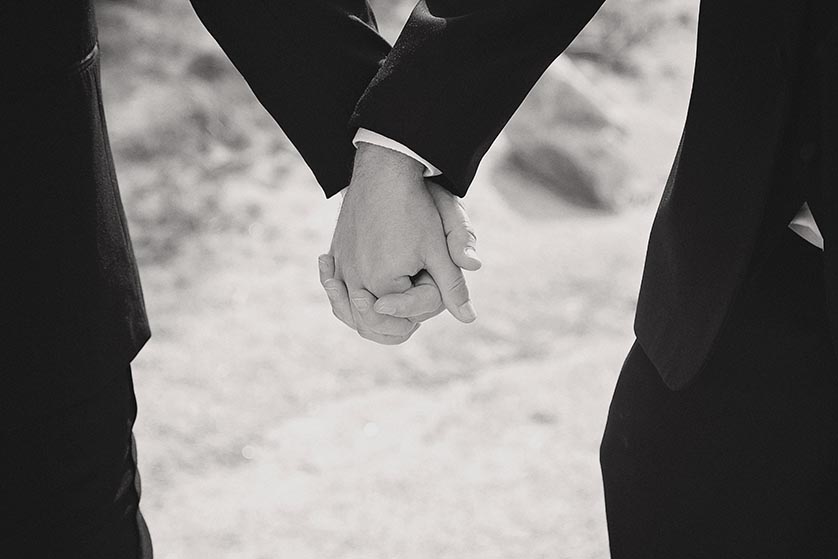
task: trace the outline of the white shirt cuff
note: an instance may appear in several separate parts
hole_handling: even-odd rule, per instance
[[[822,250],[824,249],[824,238],[807,203],[804,203],[796,216],[788,226],[798,235],[810,243]]]
[[[400,143],[373,131],[361,127],[356,133],[353,140],[353,145],[357,148],[358,144],[362,142],[380,146],[403,154],[421,163],[425,168],[424,177],[434,177],[442,174],[439,169],[407,147]]]

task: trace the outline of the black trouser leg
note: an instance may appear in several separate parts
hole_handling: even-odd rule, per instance
[[[0,428],[0,556],[21,559],[83,558],[88,559],[150,559],[152,555],[150,538],[139,508],[140,491],[132,429],[137,411],[130,368],[113,374],[113,380],[90,397],[67,408],[39,415],[12,427]]]

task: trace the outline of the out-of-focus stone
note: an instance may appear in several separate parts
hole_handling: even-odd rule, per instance
[[[594,85],[570,62],[560,58],[548,70],[527,98],[505,129],[503,141],[505,152],[499,159],[505,181],[510,177],[518,178],[524,183],[544,187],[562,199],[586,207],[616,210],[627,197],[628,169],[623,148],[625,134],[616,116],[608,110],[609,103],[597,93]]]

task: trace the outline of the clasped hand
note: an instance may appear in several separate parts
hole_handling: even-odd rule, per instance
[[[319,258],[320,278],[336,317],[367,339],[384,344],[398,344],[407,340],[419,327],[420,323],[446,309],[461,322],[472,322],[476,317],[462,269],[477,270],[481,265],[475,250],[476,239],[460,200],[446,190],[423,177],[424,166],[411,158],[379,146],[361,144],[356,155],[353,177],[344,197],[329,253]]]

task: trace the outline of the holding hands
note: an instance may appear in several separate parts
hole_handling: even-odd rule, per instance
[[[357,151],[352,180],[346,191],[329,253],[319,258],[320,280],[329,297],[334,315],[365,338],[384,344],[398,344],[408,340],[422,322],[446,309],[461,322],[472,322],[476,317],[462,270],[478,270],[481,265],[475,251],[476,239],[459,198],[423,177],[424,166],[412,158],[382,147],[361,143]]]

